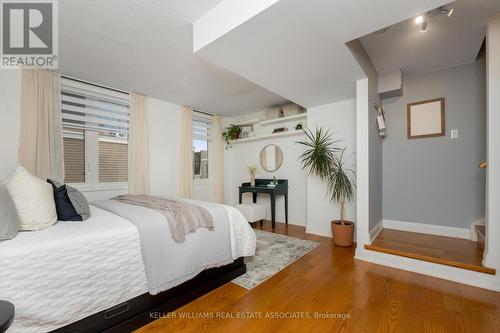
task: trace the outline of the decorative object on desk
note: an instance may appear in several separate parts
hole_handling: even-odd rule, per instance
[[[284,127],[279,127],[281,128],[275,128],[272,133],[274,134],[276,133],[280,133],[288,131],[288,128]]]
[[[239,138],[241,131],[241,127],[237,125],[233,124],[231,124],[227,129],[226,131],[222,133],[222,135],[226,144],[226,149],[231,148],[232,146],[231,141]]]
[[[374,109],[376,110],[377,114],[377,123],[379,131],[379,136],[383,138],[387,137],[386,136],[386,135],[385,114],[381,106],[375,106]]]
[[[353,178],[355,174],[354,170],[348,167],[346,163],[347,158],[344,157],[345,149],[340,149],[336,145],[340,140],[333,140],[329,131],[325,131],[321,128],[316,128],[315,134],[310,130],[304,130],[306,136],[306,140],[297,142],[307,148],[299,158],[303,168],[309,168],[309,174],[319,176],[327,185],[327,194],[333,202],[340,204],[340,220],[331,221],[333,235],[335,244],[341,246],[351,246],[354,227],[353,222],[344,219],[345,207],[345,202],[352,200],[354,184]]]
[[[300,122],[295,126],[295,130],[301,130],[303,129],[303,125],[302,122]]]
[[[279,169],[283,162],[283,153],[281,149],[277,145],[271,144],[267,144],[262,150],[260,154],[260,164],[262,168],[267,172],[273,172]]]
[[[445,136],[445,97],[407,104],[407,135],[408,139],[425,138],[441,136]]]
[[[248,166],[248,170],[250,174],[250,176],[251,182],[250,182],[252,187],[255,187],[255,182],[257,167],[255,166]]]

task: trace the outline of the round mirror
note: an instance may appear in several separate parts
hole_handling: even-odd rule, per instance
[[[268,172],[273,172],[279,169],[283,162],[283,153],[279,146],[272,144],[270,144],[265,146],[262,150],[260,154],[260,164],[263,169]]]

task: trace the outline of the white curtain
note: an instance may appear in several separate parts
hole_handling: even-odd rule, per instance
[[[139,94],[131,93],[130,116],[129,126],[128,149],[128,190],[130,194],[149,194],[149,135],[148,124],[147,97]]]
[[[18,152],[18,163],[33,174],[42,179],[50,178],[62,182],[64,181],[64,166],[62,134],[62,122],[60,102],[60,76],[56,73],[44,70],[22,70],[21,99],[21,123]]]
[[[222,126],[222,120],[220,115],[214,115],[213,126],[213,134],[212,138],[213,146],[212,161],[213,190],[213,195],[214,201],[220,203],[224,203],[223,162],[223,151]]]
[[[187,198],[193,198],[193,179],[194,175],[193,166],[193,153],[192,130],[192,119],[193,109],[189,107],[183,106],[181,110],[181,127],[180,150],[180,156],[178,192],[180,197]]]

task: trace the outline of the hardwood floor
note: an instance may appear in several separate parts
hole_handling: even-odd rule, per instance
[[[159,332],[253,332],[402,332],[406,333],[417,332],[500,332],[500,293],[493,292],[427,276],[354,260],[354,248],[342,248],[333,246],[332,239],[305,234],[303,227],[277,223],[276,233],[318,241],[321,245],[263,283],[249,291],[232,283],[227,284],[177,310],[176,312],[155,321],[136,331],[140,333]],[[313,319],[315,311],[330,318]],[[332,318],[336,314],[346,314],[348,318]],[[262,229],[270,232],[270,223],[265,223]],[[296,318],[302,314],[311,318],[302,319]],[[255,318],[236,318],[245,315],[249,317],[253,314]],[[293,318],[270,318],[285,315]],[[187,315],[192,318],[180,318]]]
[[[432,235],[388,229],[383,229],[370,246],[366,244],[365,249],[367,249],[432,262],[465,269],[476,271],[489,274],[495,274],[495,269],[489,268],[482,265],[484,247],[479,243],[464,239]]]

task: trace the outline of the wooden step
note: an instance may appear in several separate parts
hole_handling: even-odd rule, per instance
[[[384,229],[370,245],[365,245],[365,249],[380,252],[445,265],[469,270],[494,275],[495,269],[483,266],[482,263],[482,248],[478,243],[467,240],[448,237],[431,235],[388,229]]]

